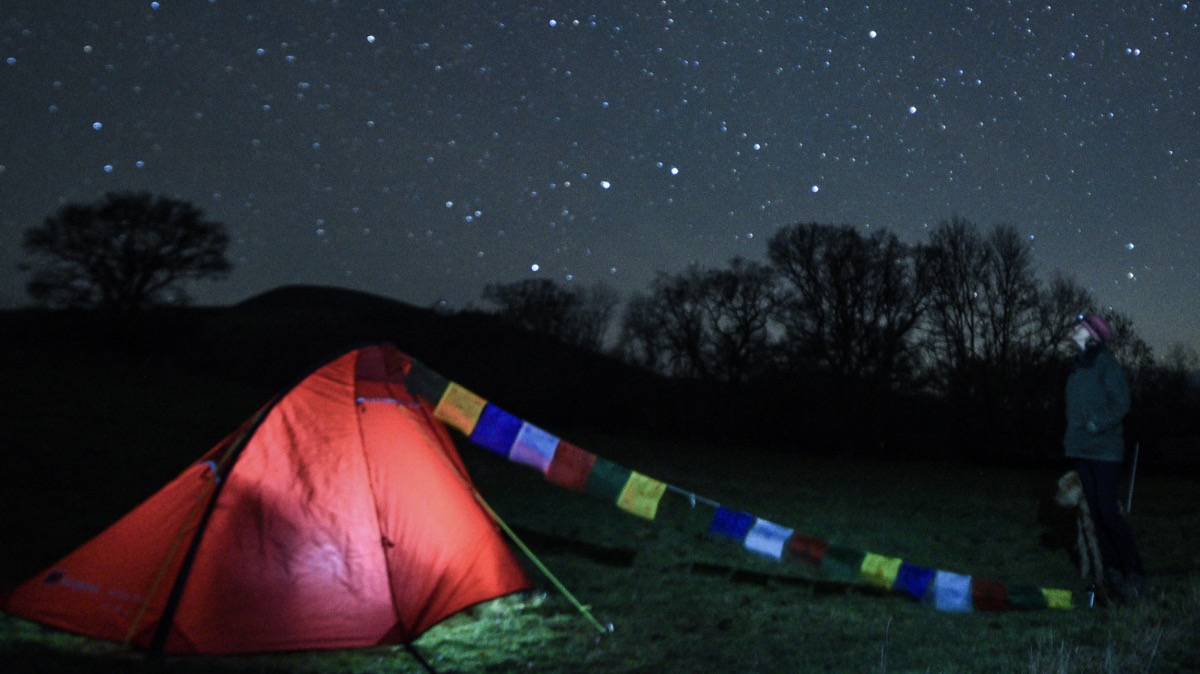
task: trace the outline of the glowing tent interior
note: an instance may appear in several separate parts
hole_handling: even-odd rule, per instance
[[[352,351],[322,366],[263,409],[151,497],[80,548],[4,597],[0,609],[78,633],[171,653],[225,653],[368,646],[411,642],[440,620],[468,606],[529,587],[529,581],[483,507],[444,426],[432,416],[432,407],[410,393],[405,381],[412,359],[389,346],[370,346]]]

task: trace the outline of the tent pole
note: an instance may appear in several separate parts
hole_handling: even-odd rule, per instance
[[[235,450],[243,446],[250,435],[258,426],[265,417],[264,412],[272,406],[274,402],[256,412],[257,417],[250,426],[230,444],[230,448],[221,456],[219,464],[208,462],[212,464],[213,480],[206,486],[203,494],[193,505],[152,582],[128,629],[122,647],[128,649],[137,633],[149,605],[165,577],[166,572],[173,561],[186,535],[191,532],[192,526],[198,526],[203,516],[203,506],[207,503],[211,503],[210,499],[220,485],[223,472]]]
[[[553,574],[536,556],[516,534],[495,512],[486,502],[477,490],[471,489],[478,503],[484,508],[521,550],[590,623],[603,633],[611,632],[611,627],[606,629],[591,613],[588,607],[582,604]]]
[[[441,459],[457,474],[476,501],[491,517],[520,549],[589,622],[602,633],[612,632],[611,623],[607,629],[600,624],[590,612],[588,607],[582,604],[554,575],[490,506],[464,472],[442,453]],[[426,406],[422,406],[422,411],[427,415],[430,422],[436,421],[431,412]]]
[[[268,413],[283,396],[278,396],[267,405],[260,409],[241,433],[223,453],[213,473],[213,480],[207,487],[207,503],[200,513],[195,525],[196,529],[181,562],[173,581],[171,589],[150,641],[149,650],[153,653],[162,653],[165,649],[175,615],[182,598],[183,591],[208,523],[220,494],[226,482],[223,478],[231,472],[234,464],[251,438],[265,419]]]
[[[207,502],[213,492],[216,482],[214,477],[214,482],[207,486],[199,499],[194,503],[157,572],[128,629],[122,644],[122,648],[129,648],[138,631],[149,604],[156,594],[158,589],[165,577],[166,571],[175,557],[186,535],[194,529],[202,511],[201,506]]]

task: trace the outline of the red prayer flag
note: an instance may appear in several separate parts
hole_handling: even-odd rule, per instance
[[[560,439],[552,460],[545,474],[547,480],[559,486],[575,491],[583,491],[596,458],[595,455],[568,442]]]
[[[794,533],[787,542],[786,549],[793,555],[800,559],[811,563],[819,567],[829,546],[829,542],[800,533]]]
[[[972,578],[971,585],[972,602],[976,611],[992,611],[1009,610],[1014,608],[1008,598],[1005,586],[997,581]]]

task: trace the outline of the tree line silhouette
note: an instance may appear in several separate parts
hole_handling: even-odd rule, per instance
[[[695,265],[676,273],[659,272],[649,288],[630,297],[616,327],[614,355],[659,375],[713,391],[728,405],[777,410],[770,400],[804,401],[821,390],[816,406],[824,422],[841,430],[824,441],[850,447],[883,449],[908,433],[929,452],[934,446],[973,447],[986,456],[1035,460],[1055,451],[1061,432],[1062,387],[1073,346],[1067,339],[1078,315],[1102,312],[1115,327],[1110,346],[1130,372],[1136,407],[1130,419],[1130,443],[1200,435],[1194,420],[1200,401],[1190,377],[1200,362],[1194,350],[1179,343],[1158,360],[1127,314],[1102,308],[1096,296],[1060,271],[1041,279],[1034,265],[1032,242],[1010,225],[997,225],[987,230],[956,216],[933,227],[925,244],[905,244],[885,229],[866,234],[855,227],[811,223],[786,226],[770,237],[766,263],[736,258],[723,267],[707,268]],[[615,317],[613,295],[590,288],[584,292],[564,288],[547,279],[488,286],[484,293],[502,319],[591,349]],[[902,454],[921,453],[921,447],[897,447]],[[761,421],[752,411],[741,410],[741,419]],[[914,431],[919,422],[935,427]]]
[[[1103,309],[1097,298],[1060,270],[1042,279],[1033,263],[1033,243],[1008,224],[985,229],[956,216],[933,227],[924,243],[908,244],[886,230],[809,223],[784,226],[769,239],[764,262],[735,258],[719,268],[694,265],[675,273],[659,272],[651,284],[622,303],[619,293],[604,284],[567,287],[545,278],[487,285],[481,294],[498,320],[584,350],[608,354],[671,383],[675,391],[674,435],[787,445],[815,439],[842,452],[880,451],[915,455],[978,450],[982,457],[1033,458],[1055,452],[1061,431],[1061,397],[1073,317],[1090,312],[1103,313],[1115,328],[1110,345],[1131,374],[1135,404],[1129,423],[1131,442],[1158,443],[1199,436],[1200,398],[1191,376],[1200,366],[1196,350],[1178,343],[1157,359],[1127,314]],[[191,203],[145,194],[119,193],[92,205],[69,205],[25,233],[29,295],[40,306],[96,309],[119,316],[158,306],[187,304],[186,281],[221,278],[230,268],[224,224],[208,221]]]

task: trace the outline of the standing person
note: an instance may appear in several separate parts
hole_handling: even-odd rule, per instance
[[[1082,349],[1074,358],[1066,386],[1066,430],[1064,440],[1065,456],[1074,460],[1095,523],[1104,565],[1105,586],[1110,596],[1122,602],[1136,601],[1145,591],[1145,574],[1132,532],[1120,511],[1118,488],[1125,450],[1123,420],[1130,408],[1129,387],[1122,367],[1106,344],[1111,334],[1111,327],[1102,317],[1092,314],[1080,317],[1070,338]]]

